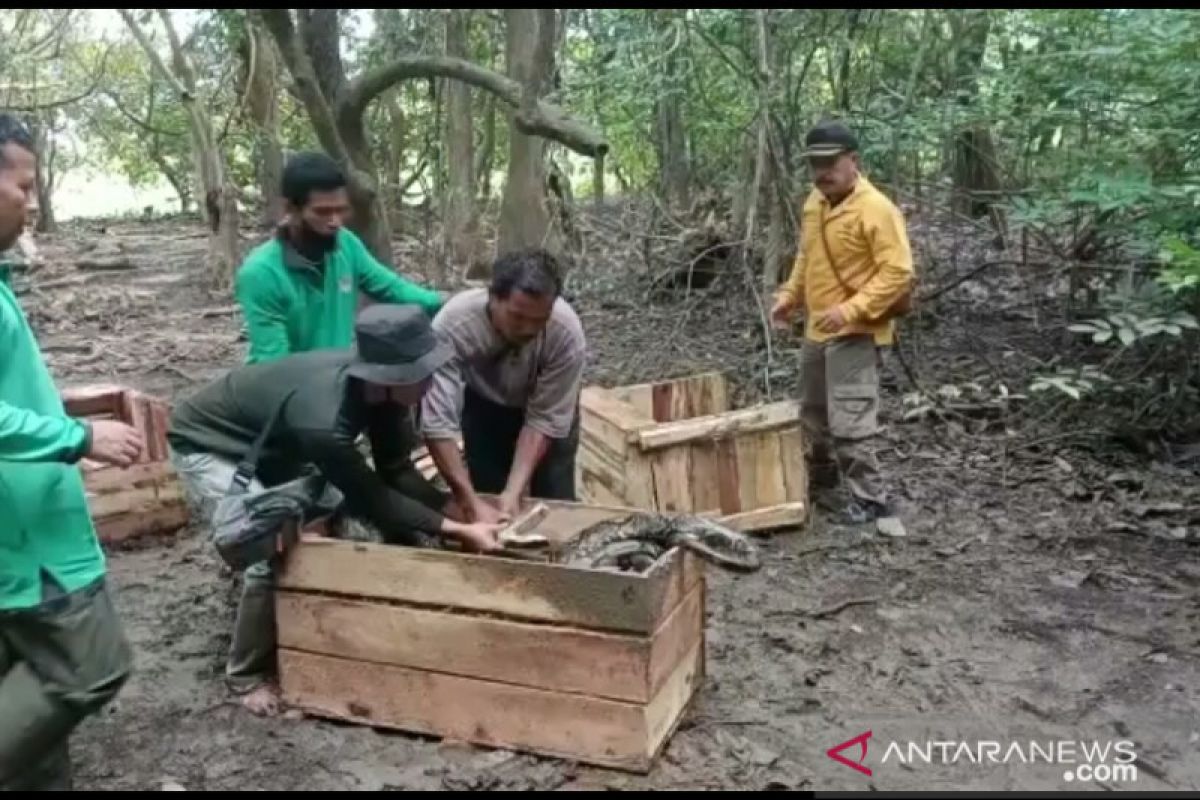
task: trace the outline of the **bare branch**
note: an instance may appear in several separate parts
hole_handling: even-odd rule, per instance
[[[395,84],[404,80],[441,77],[462,81],[493,94],[514,110],[514,118],[521,133],[554,140],[583,155],[594,157],[608,150],[609,144],[601,134],[582,122],[571,117],[559,106],[543,101],[537,102],[530,113],[521,111],[521,87],[519,83],[492,70],[461,59],[442,56],[410,56],[399,58],[387,65],[367,72],[351,81],[339,106],[338,115],[360,116],[371,101]]]
[[[12,104],[7,105],[8,110],[23,113],[32,113],[50,110],[75,104],[93,95],[98,89],[105,76],[107,68],[107,61],[112,48],[108,48],[103,53],[98,67],[95,72],[91,85],[78,95],[58,99],[44,103],[38,103],[24,106]]]
[[[125,9],[117,9],[119,13],[150,60],[153,67],[181,98],[191,97],[189,93],[177,76],[173,74],[162,59],[144,30],[129,11]]]
[[[306,109],[319,140],[326,151],[336,158],[348,164],[350,159],[347,149],[338,131],[333,111],[321,88],[311,61],[297,33],[288,9],[279,8],[257,9],[268,30],[274,38],[291,74],[296,93]]]

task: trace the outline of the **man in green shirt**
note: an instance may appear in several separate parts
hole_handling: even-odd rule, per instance
[[[375,259],[360,239],[344,226],[351,210],[345,175],[334,160],[322,153],[308,152],[295,155],[284,168],[281,185],[288,215],[272,239],[252,250],[235,277],[235,293],[248,327],[249,349],[246,363],[257,363],[315,349],[348,347],[353,341],[353,326],[360,292],[377,302],[418,305],[431,317],[442,307],[443,295],[408,281]]]
[[[0,790],[69,789],[72,783],[67,740],[77,725],[112,700],[127,679],[132,664],[131,652],[105,584],[106,563],[92,524],[78,462],[82,457],[126,467],[138,457],[143,445],[136,430],[116,421],[86,422],[68,416],[26,319],[8,283],[7,264],[0,264],[0,417]],[[24,227],[35,186],[36,157],[30,132],[10,114],[0,113],[0,253],[13,245]]]

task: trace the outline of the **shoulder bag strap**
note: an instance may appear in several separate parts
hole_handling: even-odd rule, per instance
[[[242,491],[245,491],[255,476],[262,451],[283,409],[294,393],[292,392],[287,395],[275,408],[264,427],[260,432],[243,458],[237,465],[233,479],[232,484]]]

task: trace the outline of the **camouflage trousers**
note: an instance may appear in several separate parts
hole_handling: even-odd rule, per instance
[[[886,494],[876,454],[876,437],[878,430],[879,387],[877,351],[873,338],[868,335],[855,335],[823,342],[804,339],[801,352],[801,418],[806,437],[811,446],[809,468],[813,488],[831,488],[836,485],[839,473],[854,496],[862,500],[885,504]]]

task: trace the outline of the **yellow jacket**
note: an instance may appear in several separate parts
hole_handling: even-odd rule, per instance
[[[847,334],[872,334],[877,345],[891,345],[894,339],[894,322],[878,319],[911,285],[914,274],[913,261],[903,216],[897,207],[861,174],[853,191],[834,209],[821,192],[814,188],[806,200],[802,211],[800,245],[791,274],[777,295],[793,303],[801,302],[805,312],[805,336],[817,342]],[[839,305],[847,320],[847,326],[832,336],[815,329],[816,314]],[[831,249],[841,280],[835,275],[824,247],[825,240]],[[855,291],[850,296],[841,282]],[[822,222],[825,227],[824,242],[821,233]]]

